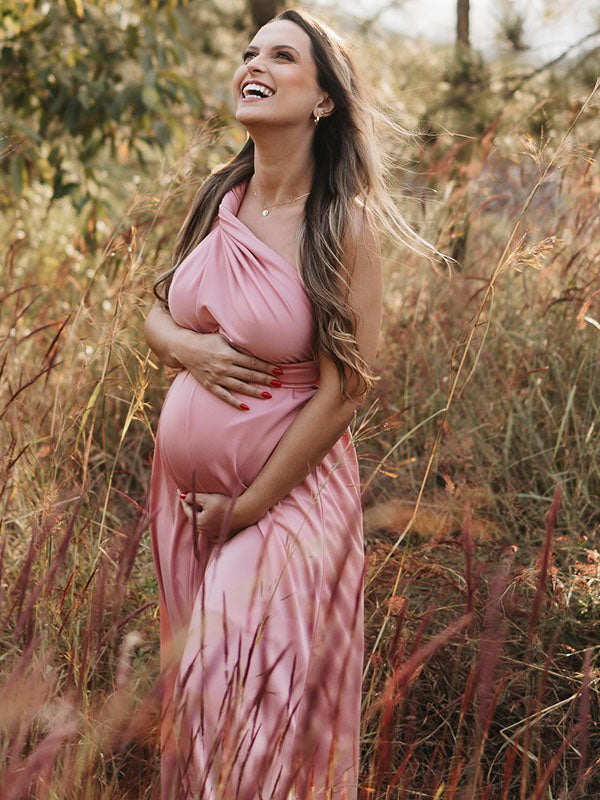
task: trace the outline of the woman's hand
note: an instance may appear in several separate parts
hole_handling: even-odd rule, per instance
[[[196,525],[196,533],[204,537],[212,544],[226,541],[234,536],[243,526],[236,524],[234,520],[233,509],[235,502],[234,498],[219,493],[186,493],[180,492],[180,499],[185,515],[191,523]]]
[[[271,390],[278,385],[277,375],[282,374],[282,369],[235,348],[220,334],[201,334],[191,331],[186,331],[192,335],[182,339],[179,351],[179,360],[198,382],[218,397],[236,408],[247,410],[231,392],[235,391],[259,399],[271,399]]]
[[[247,406],[230,393],[235,391],[249,396],[267,400],[272,396],[271,391],[278,386],[277,376],[283,374],[280,368],[232,346],[221,334],[203,334],[178,325],[157,300],[145,321],[144,330],[147,342],[155,354],[168,366],[185,368],[203,386],[221,399],[238,409],[248,410]]]

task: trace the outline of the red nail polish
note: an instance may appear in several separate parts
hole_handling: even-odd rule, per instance
[[[262,391],[262,396],[266,398],[270,398],[273,396],[268,392],[264,391],[263,393]]]
[[[186,493],[182,492],[180,492],[180,497],[181,499],[185,499],[187,495]]]
[[[275,367],[274,369],[273,367],[273,372],[276,374],[283,374],[283,372],[279,367]]]
[[[271,381],[271,385],[279,387],[282,386],[281,382],[275,379],[274,379],[272,380]]]
[[[250,410],[249,406],[247,404],[243,403],[241,403],[240,406],[241,409],[246,410]]]

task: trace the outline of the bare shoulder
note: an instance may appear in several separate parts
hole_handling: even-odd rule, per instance
[[[354,267],[365,268],[365,262],[372,264],[372,268],[377,266],[381,253],[379,241],[379,235],[372,214],[356,201],[352,208],[344,238],[344,260],[352,272]]]
[[[343,292],[344,300],[352,311],[356,324],[355,336],[359,351],[366,365],[372,365],[376,354],[382,315],[383,287],[383,271],[378,232],[370,214],[366,212],[363,206],[356,203],[352,210],[343,242],[343,260],[350,274],[349,283]],[[339,378],[334,365],[325,356],[321,356],[321,386],[325,382],[334,387],[334,392],[339,392]],[[352,393],[354,385],[354,376],[349,384]]]
[[[350,273],[351,296],[359,293],[364,296],[376,291],[382,280],[382,266],[381,251],[378,231],[371,213],[366,210],[362,204],[357,201],[353,206],[344,238],[343,251],[343,260]]]

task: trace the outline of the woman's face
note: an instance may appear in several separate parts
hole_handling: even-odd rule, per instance
[[[246,127],[265,122],[276,125],[296,125],[313,126],[312,116],[317,107],[325,111],[332,105],[330,100],[323,106],[318,105],[328,95],[317,83],[316,68],[310,49],[310,38],[299,26],[288,20],[276,20],[261,27],[242,54],[242,63],[234,73],[233,84],[234,114],[237,120]],[[260,96],[254,91],[243,88],[250,84],[259,84],[265,96]]]

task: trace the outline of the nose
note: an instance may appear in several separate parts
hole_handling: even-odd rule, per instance
[[[252,78],[255,74],[260,74],[265,71],[264,67],[260,62],[260,56],[254,55],[245,65],[246,69],[246,73],[241,74],[240,82],[240,86],[247,80]]]
[[[256,71],[263,71],[264,67],[260,63],[258,60],[259,56],[254,56],[251,60],[247,65],[248,72],[251,74]]]

